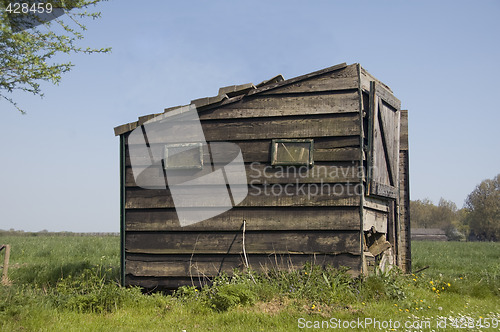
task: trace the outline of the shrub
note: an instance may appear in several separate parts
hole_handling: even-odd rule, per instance
[[[51,295],[54,304],[58,307],[64,308],[81,312],[110,312],[122,306],[124,302],[137,296],[139,289],[126,289],[121,287],[113,281],[109,280],[108,276],[111,272],[111,269],[104,269],[100,266],[90,269],[85,269],[82,274],[75,276],[71,275],[58,281]]]

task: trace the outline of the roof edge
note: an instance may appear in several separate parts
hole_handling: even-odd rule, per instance
[[[342,69],[348,66],[345,62],[340,64],[339,64],[326,68],[307,74],[299,76],[286,80],[271,84],[267,84],[255,90],[249,92],[248,95],[253,95],[271,90],[291,84],[296,83],[300,81],[308,79],[334,71]]]
[[[191,101],[191,104],[195,105],[197,109],[201,109],[205,110],[211,108],[236,102],[246,96],[250,96],[265,92],[304,80],[308,79],[347,67],[348,66],[345,62],[336,65],[303,75],[286,80],[281,74],[275,76],[256,85],[250,83],[238,85],[233,85],[220,88],[217,96],[200,98]],[[115,136],[121,135],[133,130],[147,121],[157,116],[178,108],[184,106],[173,106],[175,107],[166,108],[163,113],[152,114],[139,117],[137,121],[121,125],[114,128]]]

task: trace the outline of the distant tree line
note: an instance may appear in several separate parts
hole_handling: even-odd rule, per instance
[[[428,199],[410,201],[410,210],[411,224],[412,228],[439,228],[445,230],[449,240],[492,241],[500,241],[500,173],[492,179],[488,179],[481,182],[468,196],[462,209],[458,209],[454,202],[441,198],[436,206]]]

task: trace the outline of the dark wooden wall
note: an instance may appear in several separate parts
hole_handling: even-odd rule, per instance
[[[360,108],[358,67],[354,65],[318,77],[246,97],[235,103],[198,112],[207,141],[227,141],[236,143],[241,147],[249,181],[254,180],[247,198],[235,208],[208,220],[183,228],[179,226],[172,199],[168,191],[138,188],[135,184],[126,150],[125,191],[125,217],[126,283],[150,287],[175,287],[182,284],[201,284],[221,271],[229,272],[234,268],[244,268],[243,245],[243,220],[246,220],[245,247],[249,263],[253,269],[300,267],[305,261],[351,267],[353,274],[359,274],[361,265],[360,226],[359,211],[360,197],[352,194],[352,185],[360,182],[358,171],[360,156]],[[270,140],[279,138],[314,138],[314,167],[327,169],[328,177],[324,172],[306,177],[291,175],[287,178],[275,177],[256,179],[257,169],[270,165]],[[279,183],[336,184],[337,193],[344,190],[344,194],[308,196],[304,195],[264,195],[263,180],[270,184]],[[260,162],[261,166],[249,166],[253,162]]]
[[[246,268],[243,253],[243,235],[249,264],[254,270],[301,267],[307,260],[318,264],[350,267],[352,275],[362,273],[362,223],[360,219],[361,196],[354,194],[352,187],[365,179],[359,170],[365,161],[361,150],[362,126],[363,117],[361,91],[366,88],[366,71],[360,78],[361,66],[354,64],[340,69],[272,88],[258,89],[238,101],[215,107],[211,106],[197,109],[207,142],[221,141],[234,142],[241,148],[249,182],[253,180],[246,199],[229,211],[207,220],[185,227],[180,227],[169,190],[142,189],[136,185],[131,170],[127,144],[124,153],[124,216],[125,284],[150,288],[159,287],[173,288],[183,285],[201,285],[222,271],[229,272],[234,268]],[[328,175],[292,176],[284,177],[277,176],[255,179],[256,170],[270,164],[271,139],[300,138],[314,139],[314,168],[328,169]],[[336,195],[263,195],[264,181],[270,184],[285,183],[336,185]],[[377,225],[387,219],[390,213],[388,199],[367,196],[364,200],[364,223]],[[251,162],[260,162],[260,166],[251,166]],[[243,233],[243,220],[247,227]],[[123,134],[126,143],[128,132]],[[151,140],[150,144],[162,144]],[[294,191],[296,184],[288,189]]]

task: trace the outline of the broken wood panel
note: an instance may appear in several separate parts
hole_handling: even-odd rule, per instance
[[[376,232],[382,233],[386,233],[387,231],[388,213],[383,212],[366,208],[365,207],[364,214],[363,231],[369,231],[373,227]]]
[[[367,241],[368,249],[371,254],[375,257],[382,253],[386,250],[392,247],[391,243],[387,241],[386,236],[386,234],[380,233],[367,233],[365,234]]]
[[[265,117],[275,117],[325,114],[340,113],[359,112],[359,98],[357,92],[346,92],[339,93],[294,96],[260,96],[253,98],[245,98],[239,101],[216,108],[200,111],[199,116],[200,120],[230,119],[256,118]]]
[[[287,185],[286,190],[273,189],[273,187],[260,185],[252,185],[248,187],[248,194],[246,198],[235,207],[295,206],[360,206],[360,200],[361,190],[357,184],[342,184],[338,183],[331,186],[325,186],[322,193],[320,185],[314,186],[310,191],[307,186],[292,184]],[[129,209],[160,208],[173,208],[174,204],[169,190],[162,190],[144,189],[137,187],[132,188],[126,188],[125,208]],[[207,200],[206,207],[214,207],[214,201]],[[194,190],[206,190],[209,198],[210,188],[205,188],[201,187]],[[314,191],[318,188],[318,192]]]
[[[206,141],[222,141],[263,139],[284,138],[301,138],[343,136],[351,136],[360,134],[360,127],[359,114],[355,113],[316,115],[296,117],[270,118],[239,119],[219,121],[206,121],[202,122],[202,126]],[[156,126],[147,131],[149,143],[184,143],[192,141],[198,141],[197,124],[193,122],[179,122],[179,125],[173,124],[169,124],[169,133],[164,133],[161,126]]]
[[[242,179],[241,183],[232,182],[231,185],[246,185],[247,183],[251,185],[266,184],[309,183],[320,183],[324,184],[335,183],[357,183],[362,179],[363,173],[359,167],[353,166],[321,165],[317,164],[310,168],[306,166],[273,166],[259,163],[245,164],[246,182]],[[167,183],[178,184],[211,174],[214,170],[210,167],[204,167],[203,169],[181,170],[169,171],[167,177]],[[163,183],[159,183],[159,178],[163,179],[163,168],[160,166],[152,166],[142,171],[138,176],[140,183],[143,187],[153,188],[158,186],[158,189],[163,188]],[[129,187],[133,187],[137,186],[132,169],[128,166],[125,171],[125,186]],[[223,168],[228,176],[235,173],[239,179],[241,173],[239,167]],[[213,177],[206,180],[205,185],[219,185],[218,179]],[[215,171],[224,167],[216,165]]]
[[[246,220],[246,231],[271,230],[359,230],[359,208],[353,207],[344,207],[340,208],[330,207],[274,207],[258,208],[238,207],[227,211],[219,215],[186,227],[181,227],[175,209],[126,210],[126,231],[240,231],[243,227],[243,220]]]
[[[166,288],[178,288],[177,282],[169,282],[169,280],[179,280],[191,283],[191,281],[206,284],[210,283],[209,277],[217,276],[222,272],[232,275],[234,269],[245,270],[244,259],[241,255],[156,255],[128,254],[126,264],[126,281],[132,282],[137,281],[136,285],[150,288],[169,285],[174,286]],[[348,254],[330,255],[326,254],[310,255],[297,255],[293,254],[281,255],[271,255],[248,255],[249,265],[254,271],[263,272],[282,270],[287,271],[301,269],[307,263],[312,263],[320,266],[348,267],[353,275],[359,274],[360,256]],[[149,279],[149,284],[145,284],[145,280],[140,277],[161,277],[161,279]]]

